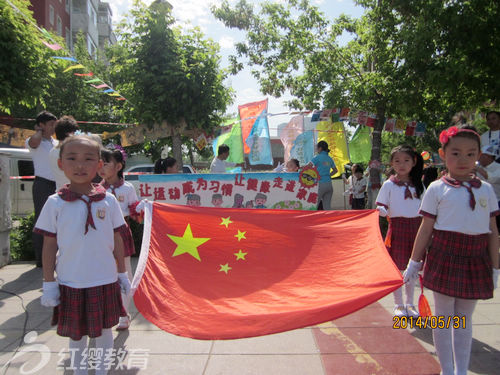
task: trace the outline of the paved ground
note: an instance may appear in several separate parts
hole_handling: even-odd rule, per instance
[[[430,329],[394,329],[391,311],[393,306],[392,295],[387,297],[351,315],[321,325],[278,334],[255,338],[223,341],[200,341],[175,336],[162,331],[147,321],[132,307],[133,320],[129,331],[114,334],[117,357],[121,359],[121,368],[112,367],[110,374],[219,375],[267,375],[284,374],[289,375],[354,374],[359,375],[378,374],[439,374],[439,366],[435,356]],[[72,374],[67,368],[71,365],[67,352],[68,339],[57,336],[50,324],[51,310],[40,305],[41,271],[31,263],[16,263],[0,269],[0,374]],[[474,314],[473,341],[470,374],[500,374],[500,292],[494,299],[480,302]],[[427,296],[432,305],[432,293],[426,292]],[[24,336],[24,346],[19,348]],[[8,293],[16,293],[20,298]]]

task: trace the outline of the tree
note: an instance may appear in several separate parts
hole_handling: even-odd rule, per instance
[[[11,0],[13,7],[4,0],[0,0],[0,48],[2,52],[0,59],[0,81],[2,85],[0,92],[0,110],[5,112],[10,113],[13,106],[20,104],[26,106],[33,107],[40,103],[42,94],[46,87],[48,78],[52,76],[51,66],[47,62],[49,56],[47,49],[40,41],[33,17],[28,7],[31,3],[27,0]]]
[[[414,2],[399,0],[360,0],[356,2],[366,8],[363,16],[356,20],[343,15],[331,22],[306,0],[289,0],[286,5],[264,2],[258,15],[247,1],[241,0],[232,8],[226,0],[218,7],[212,7],[213,14],[227,26],[245,31],[247,42],[236,45],[238,54],[232,58],[234,73],[243,67],[242,58],[246,58],[260,84],[262,92],[280,97],[287,89],[296,98],[288,104],[298,108],[305,106],[311,108],[345,106],[373,111],[378,115],[373,134],[371,160],[381,160],[382,131],[386,117],[416,118],[430,123],[430,129],[435,123],[446,124],[455,112],[476,106],[488,99],[497,99],[500,77],[496,62],[499,56],[498,3],[492,0],[456,1],[433,0]],[[343,32],[349,34],[352,39],[342,46],[338,41]],[[489,61],[482,60],[479,53],[481,46],[488,51]]]
[[[228,73],[219,68],[218,45],[209,40],[205,40],[202,33],[196,29],[184,33],[179,29],[173,27],[174,20],[166,3],[156,1],[147,9],[141,1],[136,1],[128,19],[121,23],[119,31],[119,44],[111,50],[111,65],[118,68],[113,71],[112,78],[121,92],[131,100],[132,106],[124,107],[123,116],[137,119],[146,124],[161,124],[165,129],[165,136],[172,136],[174,158],[181,160],[181,136],[198,129],[209,131],[220,124],[221,118],[231,100],[231,90],[223,86],[223,82]]]

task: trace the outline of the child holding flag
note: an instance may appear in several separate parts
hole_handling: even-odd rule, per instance
[[[480,155],[480,137],[474,127],[463,125],[459,127],[453,126],[441,133],[440,140],[442,147],[439,151],[440,157],[445,161],[448,173],[440,179],[430,184],[422,203],[420,212],[423,216],[423,221],[416,238],[411,258],[404,274],[404,281],[408,282],[416,277],[422,266],[422,259],[429,243],[432,239],[425,263],[424,278],[424,286],[434,291],[435,315],[445,322],[458,320],[458,324],[446,324],[442,328],[433,329],[433,338],[443,375],[466,375],[470,357],[472,337],[472,322],[471,317],[478,299],[488,299],[493,297],[493,292],[498,277],[499,255],[498,231],[495,218],[499,213],[498,203],[492,186],[486,182],[482,182],[473,175],[475,164]]]
[[[404,271],[410,257],[416,235],[421,222],[419,211],[422,196],[424,192],[424,187],[422,181],[423,160],[421,155],[415,152],[410,146],[400,144],[391,151],[390,164],[395,173],[382,186],[376,200],[377,208],[383,216],[388,216],[389,225],[386,237],[386,245],[390,255],[399,270]],[[406,316],[415,318],[419,315],[413,303],[414,296],[415,279],[405,284],[406,301],[404,305],[402,287],[394,292],[395,305],[393,314],[398,317]]]
[[[104,354],[113,348],[113,338],[111,328],[118,323],[119,316],[126,315],[122,305],[120,289],[126,293],[131,290],[123,259],[123,246],[120,233],[125,224],[118,202],[114,196],[107,193],[101,185],[91,183],[101,165],[99,144],[89,137],[84,135],[67,137],[60,147],[59,167],[64,171],[70,183],[48,198],[36,223],[34,231],[43,235],[43,294],[41,300],[42,306],[54,306],[53,324],[57,324],[57,334],[70,338],[69,348],[72,356],[71,363],[76,366],[75,374],[87,374],[86,352],[88,337],[95,337],[96,353],[96,374],[106,374]],[[58,277],[54,277],[54,270]]]

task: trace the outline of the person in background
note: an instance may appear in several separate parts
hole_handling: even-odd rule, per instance
[[[164,159],[159,159],[155,162],[154,169],[154,174],[174,174],[179,173],[179,167],[177,162],[175,158],[171,157],[168,157]]]
[[[225,161],[229,157],[230,151],[230,147],[225,144],[223,144],[218,147],[218,154],[213,160],[210,167],[210,173],[227,173],[227,168],[236,166],[239,164]]]
[[[51,149],[49,153],[50,166],[53,173],[55,177],[56,186],[56,190],[58,190],[64,185],[69,183],[69,179],[65,175],[63,171],[58,167],[59,151],[60,151],[59,146],[63,140],[72,135],[79,129],[78,125],[75,119],[71,116],[62,116],[57,122],[55,129],[55,134],[58,141],[59,145]]]
[[[498,232],[495,218],[499,213],[498,201],[491,184],[481,181],[473,174],[476,162],[479,158],[481,147],[480,137],[474,127],[465,125],[457,127],[453,126],[442,132],[439,138],[442,147],[439,151],[440,156],[446,164],[448,172],[444,177],[431,183],[424,196],[420,209],[423,219],[414,243],[412,254],[402,280],[407,282],[418,277],[418,273],[422,267],[424,254],[426,255],[423,277],[423,286],[433,291],[435,306],[434,316],[450,319],[459,318],[461,324],[433,328],[433,340],[443,375],[466,375],[468,370],[472,340],[472,315],[478,300],[492,298],[497,284],[499,269],[499,247]]]
[[[499,146],[487,145],[482,147],[482,152],[476,165],[476,173],[479,178],[490,183],[494,190],[496,196],[500,205],[500,163],[495,162],[496,155],[498,154],[497,147]],[[496,217],[497,228],[500,232],[500,215]]]
[[[351,205],[353,209],[365,209],[365,194],[367,187],[367,179],[363,177],[363,168],[357,164],[352,165],[352,174],[347,180],[343,176],[345,182],[352,197]]]
[[[487,112],[486,117],[486,123],[489,128],[489,130],[481,135],[481,148],[488,145],[492,145],[497,147],[496,151],[500,153],[500,112],[492,110],[492,111]],[[496,161],[500,163],[500,156],[497,152]]]
[[[56,186],[55,177],[51,167],[49,155],[51,150],[59,143],[51,137],[54,133],[57,120],[56,116],[47,111],[41,111],[36,118],[35,130],[35,134],[26,140],[25,147],[29,149],[33,161],[34,167],[35,178],[32,189],[35,215],[35,223],[38,218],[47,199],[51,195],[56,191]],[[33,232],[32,241],[36,259],[36,267],[42,267],[42,256],[43,236]]]
[[[280,173],[285,172],[298,172],[300,168],[300,162],[296,159],[291,159],[285,164],[278,163],[277,167],[272,171],[274,172]]]
[[[323,210],[331,210],[331,201],[333,193],[333,189],[331,180],[331,176],[337,173],[337,168],[332,158],[328,155],[329,151],[328,144],[324,141],[319,141],[316,147],[317,154],[309,164],[313,164],[317,168],[319,175],[318,202],[318,208],[321,202]]]

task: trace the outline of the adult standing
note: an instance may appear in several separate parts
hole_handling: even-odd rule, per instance
[[[333,193],[333,189],[331,180],[331,176],[337,173],[337,168],[332,158],[328,155],[329,151],[328,144],[324,141],[319,141],[316,147],[317,155],[312,159],[311,163],[315,165],[318,171],[320,179],[319,181],[318,196],[318,207],[321,201],[324,210],[331,210],[331,201]]]
[[[25,147],[28,148],[31,154],[34,166],[35,178],[33,185],[32,191],[35,213],[35,222],[36,222],[45,203],[49,196],[55,193],[56,189],[55,177],[50,167],[49,152],[59,143],[51,137],[54,134],[57,118],[51,113],[47,111],[41,111],[36,118],[35,130],[35,134],[26,140]],[[43,236],[39,234],[33,233],[32,240],[36,258],[36,263],[37,267],[42,267],[42,256]]]
[[[488,145],[492,145],[496,147],[497,153],[496,158],[496,162],[500,162],[500,153],[499,155],[500,150],[499,146],[500,146],[500,111],[489,111],[486,116],[486,123],[490,130],[481,135],[481,148]]]

